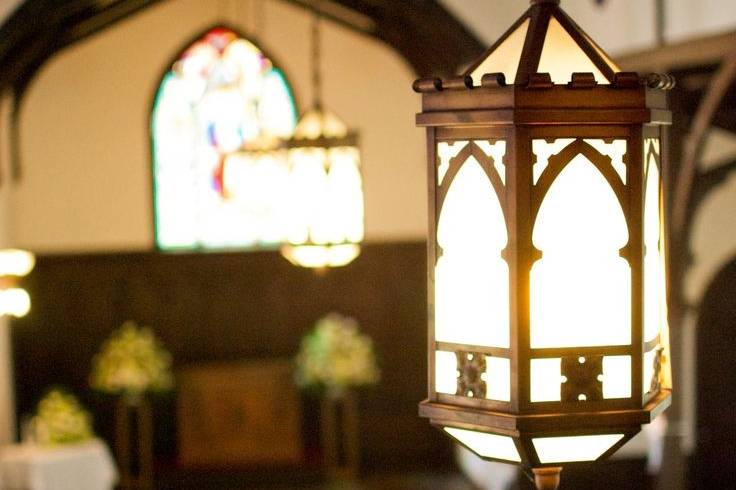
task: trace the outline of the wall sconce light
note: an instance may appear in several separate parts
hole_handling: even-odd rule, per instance
[[[316,4],[312,31],[313,107],[303,114],[296,126],[293,138],[287,143],[290,172],[287,243],[282,246],[282,254],[295,265],[314,268],[336,267],[348,264],[359,255],[364,233],[364,210],[360,157],[357,134],[348,130],[347,126],[333,113],[323,107],[321,96],[320,56],[320,15]]]
[[[28,293],[23,289],[17,287],[17,279],[27,275],[33,268],[35,264],[35,257],[31,252],[15,249],[5,249],[0,251],[0,316],[5,316],[24,317],[30,310],[31,302]]]
[[[428,147],[430,234],[428,245],[429,323],[429,396],[420,406],[421,415],[482,458],[518,464],[532,470],[539,489],[557,489],[563,464],[604,459],[617,450],[671,403],[665,284],[662,181],[662,131],[672,120],[666,104],[666,92],[674,83],[669,76],[625,73],[559,8],[559,0],[532,0],[530,8],[489,51],[462,76],[446,79],[419,79],[413,87],[422,94],[422,110],[416,124],[427,129]]]

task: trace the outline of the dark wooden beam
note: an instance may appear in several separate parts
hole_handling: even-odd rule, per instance
[[[449,75],[455,72],[460,64],[467,63],[482,52],[482,44],[466,28],[435,0],[421,0],[402,2],[387,0],[332,0],[324,2],[322,9],[327,17],[348,27],[387,43],[402,55],[420,76]],[[41,67],[59,51],[111,26],[120,21],[159,2],[154,0],[27,0],[12,14],[0,29],[0,90],[11,88],[20,99],[27,86]],[[312,8],[312,3],[305,0],[285,0],[305,8]]]

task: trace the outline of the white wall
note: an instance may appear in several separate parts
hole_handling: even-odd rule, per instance
[[[175,0],[159,4],[55,56],[36,77],[21,108],[20,129],[24,179],[13,191],[13,217],[9,228],[14,244],[39,252],[61,252],[151,249],[153,237],[148,119],[153,97],[161,75],[184,44],[205,29],[222,20],[244,29],[253,24],[242,4]],[[419,97],[410,90],[415,76],[405,61],[388,46],[326,21],[323,33],[323,55],[325,103],[361,133],[366,209],[366,240],[371,241],[423,239],[426,232],[426,198],[423,132],[414,127],[414,115],[419,106]],[[305,110],[310,100],[309,43],[310,17],[304,10],[277,0],[265,3],[263,28],[258,31],[260,45],[283,67],[293,85],[300,109]]]
[[[600,7],[592,0],[562,0],[562,8],[610,54],[614,55],[650,47],[655,43],[655,0],[608,0]],[[665,0],[666,40],[670,42],[678,41],[726,30],[736,29],[736,3],[732,0]],[[490,45],[524,12],[529,3],[524,0],[439,0],[467,25],[485,43]]]

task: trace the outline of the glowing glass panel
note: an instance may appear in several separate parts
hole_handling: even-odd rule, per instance
[[[457,391],[457,380],[458,376],[457,359],[455,352],[439,351],[435,351],[435,390],[439,393],[455,395]]]
[[[215,27],[183,52],[164,76],[156,96],[151,123],[152,148],[154,164],[156,242],[161,249],[245,247],[281,243],[285,237],[285,231],[277,225],[283,222],[278,210],[282,197],[279,190],[285,188],[285,157],[264,159],[244,155],[242,150],[271,150],[277,138],[290,138],[296,125],[296,110],[291,90],[283,74],[256,46],[227,29]],[[250,181],[262,177],[266,180]]]
[[[621,71],[619,67],[610,57],[586,32],[580,31],[589,44],[595,49],[598,54],[611,68],[615,72],[619,72]]]
[[[571,462],[580,461],[592,461],[596,460],[623,438],[625,434],[609,434],[603,435],[533,438],[532,441],[540,461],[542,464]]]
[[[626,398],[631,397],[631,356],[605,356],[603,359],[603,373],[601,378],[603,391],[603,396],[605,399]]]
[[[593,74],[599,83],[608,83],[608,81],[592,61],[555,18],[551,18],[546,35],[537,72],[550,74],[553,82],[557,84],[565,84],[570,82],[573,73],[588,72]]]
[[[469,157],[462,165],[449,188],[441,210],[438,224],[437,241],[442,253],[435,267],[435,338],[439,341],[485,346],[509,347],[509,303],[508,266],[500,255],[507,242],[507,230],[501,206],[494,190],[486,174],[474,157]]]
[[[510,380],[511,376],[510,371],[510,360],[505,358],[486,356],[486,371],[484,380],[486,383],[486,398],[499,401],[510,401]]]
[[[531,272],[531,348],[613,345],[629,344],[631,339],[630,324],[630,268],[626,260],[619,256],[619,250],[628,242],[628,232],[624,216],[614,192],[597,168],[582,155],[577,155],[560,173],[546,194],[538,214],[533,232],[533,245],[543,253],[542,258],[533,265]]]
[[[660,176],[654,154],[646,155],[647,169],[645,187],[644,214],[644,243],[645,247],[644,264],[644,335],[645,341],[653,340],[659,333],[666,318],[663,299],[665,295],[663,254],[661,248],[661,237]],[[650,146],[646,141],[645,149]]]
[[[444,430],[453,437],[482,457],[492,458],[520,463],[521,459],[512,438],[507,436],[478,432],[450,427],[445,427]]]
[[[500,44],[471,74],[474,85],[481,85],[481,80],[483,75],[489,73],[503,73],[508,83],[513,83],[516,77],[517,72],[521,57],[522,51],[529,25],[529,19],[526,19],[523,23]]]
[[[356,147],[317,148],[293,148],[289,153],[289,160],[291,167],[288,189],[285,197],[288,221],[288,240],[292,245],[311,244],[322,245],[339,244],[347,242],[358,243],[363,240],[364,226],[364,217],[362,182],[360,171],[360,156]]]
[[[532,402],[561,401],[561,389],[560,384],[565,380],[561,374],[561,358],[547,358],[543,359],[531,359],[531,376],[530,399]]]

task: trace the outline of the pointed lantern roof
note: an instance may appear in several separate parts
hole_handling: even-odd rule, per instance
[[[481,85],[482,75],[489,73],[503,73],[508,83],[524,84],[532,73],[549,73],[554,84],[565,84],[570,82],[573,73],[592,73],[598,83],[605,84],[613,82],[614,74],[621,71],[607,54],[559,7],[559,0],[531,0],[532,5],[486,53],[466,71],[465,75],[471,76],[474,85]]]

